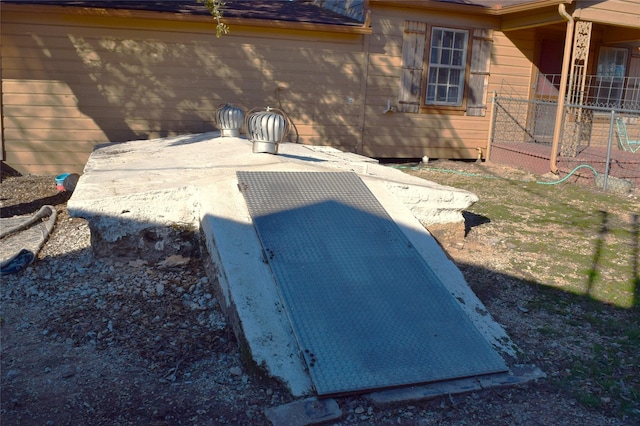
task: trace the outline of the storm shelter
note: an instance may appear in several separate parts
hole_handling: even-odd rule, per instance
[[[238,171],[237,175],[239,188],[245,199],[263,250],[264,261],[270,266],[283,305],[318,395],[336,395],[433,382],[507,371],[506,363],[474,325],[461,307],[361,179],[353,172],[260,172]]]

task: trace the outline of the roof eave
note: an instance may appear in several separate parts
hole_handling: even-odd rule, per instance
[[[557,6],[560,4],[571,4],[574,0],[533,0],[527,3],[508,5],[496,5],[485,7],[474,5],[433,0],[424,0],[420,1],[412,0],[369,0],[370,6],[379,5],[419,9],[436,10],[495,16],[506,15],[506,14],[524,12],[547,8],[551,6]]]
[[[553,7],[557,8],[560,4],[564,4],[568,5],[573,3],[573,0],[537,0],[530,3],[518,4],[511,5],[507,6],[503,6],[496,9],[496,15],[503,15],[512,13],[516,13],[533,11],[546,8]]]
[[[235,25],[240,26],[244,26],[285,29],[293,30],[331,32],[335,33],[362,34],[371,34],[372,30],[370,26],[356,26],[314,23],[308,22],[301,22],[274,20],[253,19],[245,18],[225,18],[223,17],[221,21],[231,28]],[[203,17],[207,20],[212,18]]]
[[[164,12],[125,9],[96,8],[72,6],[29,4],[3,3],[3,11],[23,11],[26,7],[31,12],[39,12],[48,13],[55,11],[78,16],[93,16],[123,18],[155,19],[160,20],[187,22],[215,22],[211,15]],[[366,23],[360,26],[356,25],[345,25],[265,19],[245,18],[223,18],[222,22],[229,26],[244,26],[290,30],[324,32],[347,34],[371,34],[371,27]]]

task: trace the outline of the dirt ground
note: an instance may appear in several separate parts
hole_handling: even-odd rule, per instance
[[[1,217],[34,213],[43,204],[55,205],[59,213],[55,229],[34,264],[18,274],[2,277],[0,314],[1,328],[1,424],[6,425],[211,425],[225,424],[268,425],[263,410],[294,400],[282,385],[256,372],[245,360],[220,311],[203,268],[203,259],[197,256],[152,265],[137,259],[113,261],[92,256],[88,226],[83,219],[70,218],[65,208],[69,193],[58,193],[52,176],[3,177],[0,187]],[[538,365],[548,378],[524,385],[444,397],[393,407],[375,407],[363,397],[345,397],[336,399],[345,416],[330,424],[343,425],[632,425],[640,422],[640,407],[633,405],[639,391],[636,383],[625,382],[632,407],[622,412],[615,396],[602,393],[594,404],[585,403],[570,386],[570,354],[585,350],[584,342],[610,343],[600,330],[581,323],[566,327],[567,315],[548,308],[536,309],[523,301],[535,300],[538,288],[509,273],[502,271],[518,253],[495,234],[495,225],[476,218],[464,242],[445,246],[489,311],[523,351],[523,361]],[[637,321],[637,311],[604,308],[604,315],[613,315],[623,321]],[[586,306],[571,300],[574,318],[579,317]],[[574,386],[600,386],[587,380]],[[624,344],[617,350],[620,357],[627,356]]]

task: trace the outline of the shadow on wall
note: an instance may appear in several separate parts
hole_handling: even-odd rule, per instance
[[[286,112],[294,123],[290,141],[336,147],[343,150],[381,157],[420,157],[429,150],[465,147],[465,139],[476,130],[477,120],[443,115],[383,113],[389,103],[395,105],[399,95],[397,53],[403,43],[375,34],[371,36],[369,53],[363,50],[363,35],[311,34],[307,32],[259,32],[243,28],[217,39],[214,24],[169,22],[159,29],[136,29],[147,22],[93,18],[102,25],[68,26],[56,27],[41,25],[37,33],[29,32],[26,41],[15,41],[16,52],[27,43],[31,64],[23,63],[24,79],[47,83],[40,93],[48,98],[48,110],[39,115],[50,114],[50,133],[37,135],[29,130],[33,115],[32,106],[38,104],[34,98],[14,107],[15,125],[26,139],[55,155],[55,149],[35,141],[58,141],[59,152],[89,152],[94,144],[163,137],[186,133],[200,133],[214,130],[214,112],[221,104],[229,102],[249,108],[275,106]],[[381,20],[372,25],[385,25]]]
[[[223,103],[229,102],[248,107],[279,106],[290,115],[303,140],[318,142],[318,135],[325,143],[337,126],[344,125],[349,115],[358,116],[358,105],[337,106],[345,86],[360,86],[359,54],[349,51],[320,55],[313,41],[301,39],[292,42],[293,46],[280,46],[271,40],[263,38],[241,38],[228,35],[218,40],[207,25],[201,33],[187,32],[178,35],[161,32],[153,33],[131,30],[119,30],[108,36],[84,35],[81,31],[68,35],[67,39],[81,63],[82,75],[66,76],[65,80],[77,96],[79,110],[93,119],[110,141],[163,137],[184,133],[200,133],[214,130],[214,112]]]
[[[130,30],[123,30],[120,36],[87,37],[69,33],[68,39],[82,64],[85,73],[73,88],[74,80],[68,80],[78,98],[79,110],[92,118],[111,142],[162,137],[183,133],[200,133],[213,130],[213,112],[216,107],[206,95],[206,67],[195,54],[190,56],[186,44],[168,42],[157,39],[134,39],[127,36]]]

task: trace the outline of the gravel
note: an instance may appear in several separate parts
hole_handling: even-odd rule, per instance
[[[54,231],[33,264],[20,273],[3,277],[0,289],[1,353],[1,415],[3,425],[58,425],[62,424],[121,425],[215,425],[229,424],[258,425],[267,424],[264,409],[291,402],[293,398],[281,384],[261,374],[242,353],[219,308],[212,283],[204,272],[203,256],[165,259],[154,264],[133,258],[97,258],[92,254],[90,234],[86,221],[69,217],[66,209],[67,193],[57,193],[52,176],[3,177],[0,190],[3,217],[32,213],[45,204],[55,205],[59,215]],[[445,397],[393,407],[376,407],[363,397],[336,398],[345,415],[336,425],[415,425],[554,424],[613,425],[632,424],[585,408],[546,381],[527,385]]]

